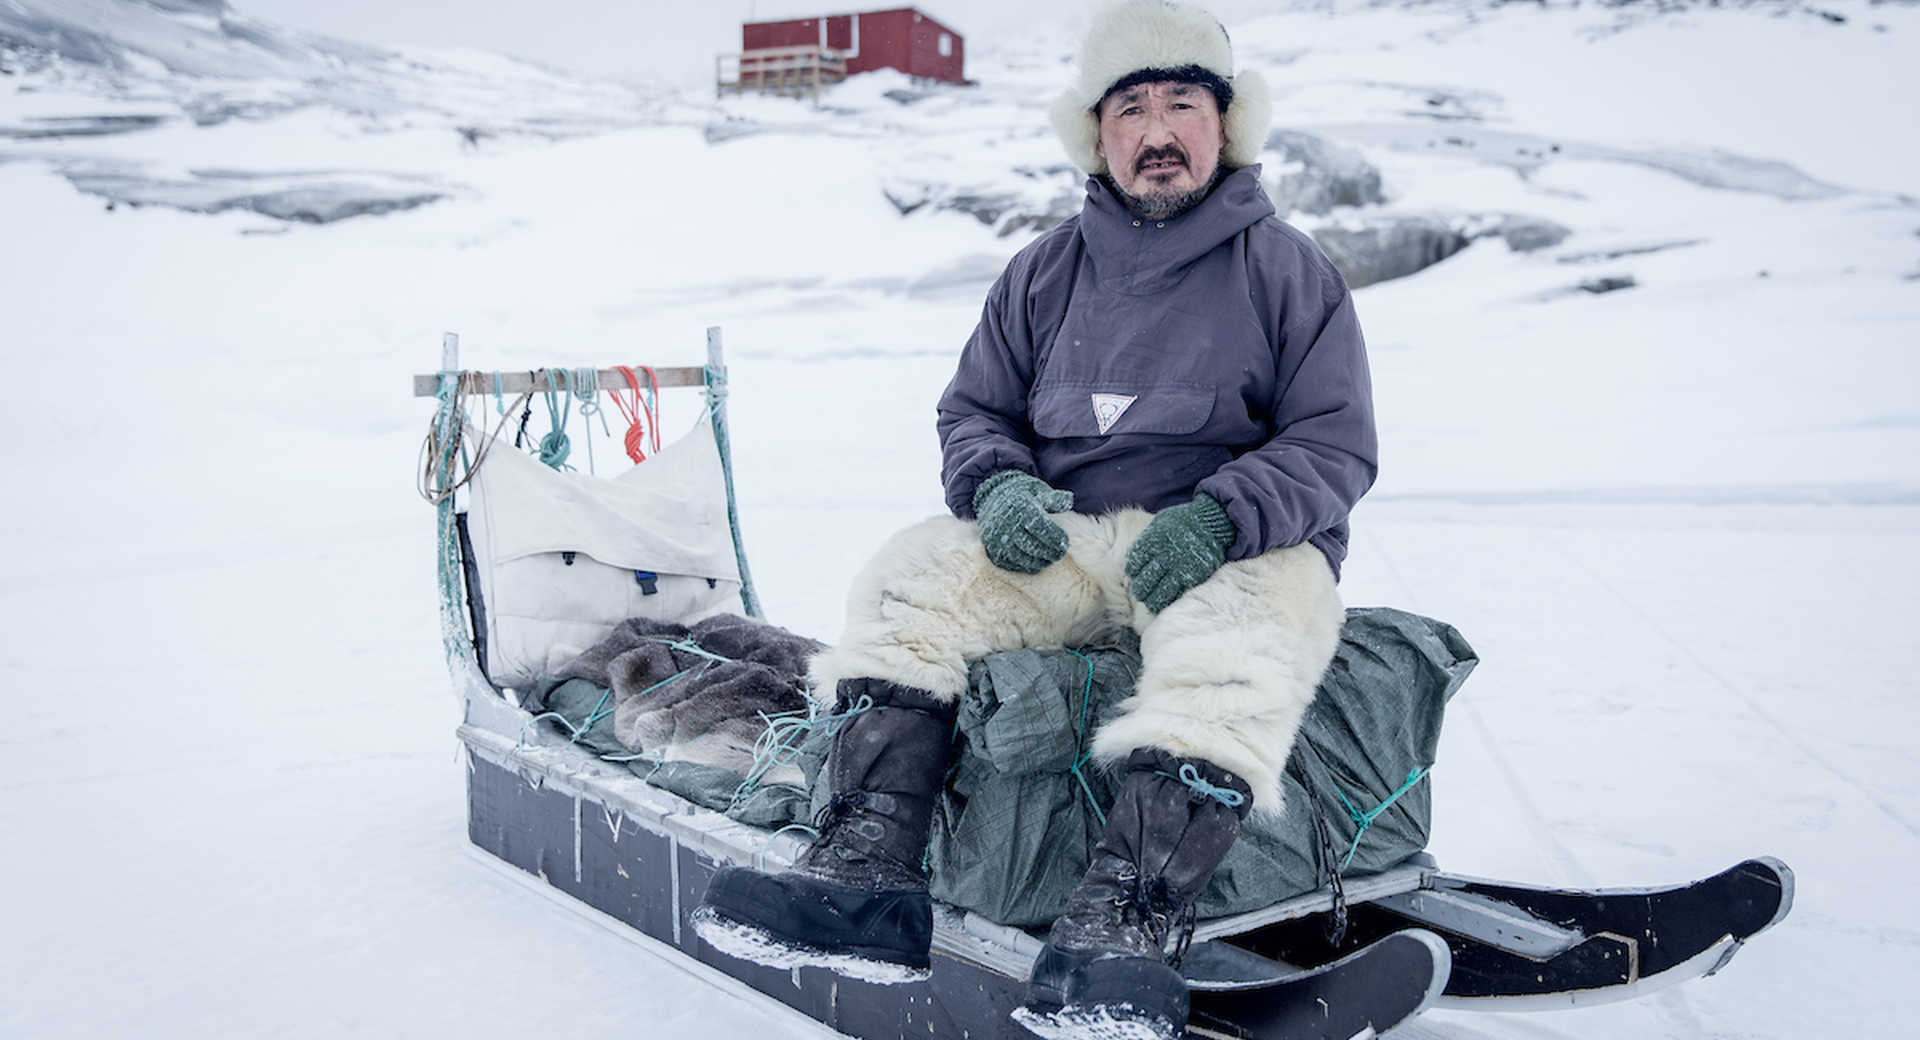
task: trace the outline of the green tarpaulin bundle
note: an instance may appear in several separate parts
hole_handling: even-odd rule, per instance
[[[933,896],[1007,925],[1049,924],[1086,867],[1117,778],[1083,761],[1086,740],[1131,690],[1140,665],[1136,640],[1128,632],[1111,645],[1071,651],[1017,651],[992,655],[974,666],[959,721],[959,761],[936,816],[930,856]],[[1306,716],[1285,781],[1286,812],[1278,821],[1250,819],[1197,906],[1201,918],[1255,910],[1314,889],[1325,881],[1312,816],[1314,805],[1298,778],[1303,772],[1319,797],[1344,874],[1370,873],[1391,866],[1425,846],[1431,817],[1430,780],[1445,705],[1477,662],[1470,645],[1446,624],[1395,609],[1350,609],[1336,655]]]

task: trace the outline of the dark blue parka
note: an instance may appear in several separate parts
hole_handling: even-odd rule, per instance
[[[1312,239],[1277,219],[1252,166],[1232,171],[1200,206],[1164,223],[1137,219],[1098,179],[1089,180],[1084,209],[1018,253],[989,292],[982,317],[937,408],[947,505],[960,517],[971,518],[973,493],[984,477],[1003,469],[1019,469],[1075,494],[1075,511],[1093,515],[1129,505],[1158,511],[1206,492],[1223,505],[1238,531],[1229,560],[1309,541],[1324,553],[1337,576],[1347,551],[1349,511],[1376,478],[1377,450],[1368,366],[1350,291]]]

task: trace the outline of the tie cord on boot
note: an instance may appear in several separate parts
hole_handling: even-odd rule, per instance
[[[1244,779],[1203,759],[1181,756],[1153,748],[1140,748],[1132,752],[1127,759],[1127,772],[1144,772],[1153,774],[1182,785],[1188,789],[1190,801],[1195,805],[1211,801],[1231,810],[1243,821],[1251,811],[1253,797],[1251,787]]]
[[[1179,781],[1189,786],[1191,800],[1196,803],[1211,799],[1228,808],[1239,808],[1248,802],[1248,796],[1229,787],[1216,786],[1204,779],[1192,763],[1182,763],[1178,777],[1163,773],[1159,774]]]
[[[908,710],[950,722],[958,715],[958,702],[954,700],[943,700],[924,690],[880,679],[863,677],[840,680],[836,687],[836,714],[854,710],[863,702],[867,708],[886,708]]]

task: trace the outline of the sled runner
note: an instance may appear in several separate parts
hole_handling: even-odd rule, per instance
[[[1424,852],[1388,868],[1249,912],[1201,921],[1180,966],[1192,990],[1191,1035],[1262,1040],[1353,1036],[1385,1031],[1433,1006],[1520,1010],[1574,1007],[1626,999],[1721,970],[1748,939],[1783,919],[1793,904],[1793,873],[1776,859],[1752,859],[1712,877],[1667,888],[1578,891],[1523,886],[1447,874]],[[690,920],[713,873],[726,866],[784,867],[804,848],[803,836],[748,826],[648,783],[539,722],[487,676],[488,634],[507,632],[488,619],[470,527],[451,493],[438,499],[443,638],[464,721],[457,731],[466,759],[469,838],[479,851],[621,926],[840,1032],[859,1037],[1027,1037],[1011,1015],[1025,997],[1024,977],[1042,943],[1041,935],[937,904],[930,979],[906,985],[876,986],[815,968],[771,969],[723,955],[698,938]],[[718,532],[738,559],[736,572],[673,574],[617,560],[608,565],[645,600],[659,601],[642,586],[684,576],[692,590],[734,593],[743,612],[757,614],[732,500],[718,331],[711,330],[705,368],[657,370],[659,385],[704,386],[726,513]],[[440,374],[415,378],[416,394],[440,399],[427,465],[430,486],[452,484],[462,399],[537,387],[543,374],[462,373],[451,338]],[[571,575],[584,562],[548,561]]]

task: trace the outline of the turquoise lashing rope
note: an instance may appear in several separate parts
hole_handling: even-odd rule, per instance
[[[556,470],[567,469],[566,461],[570,453],[570,442],[565,430],[571,411],[571,390],[569,373],[564,370],[557,372],[548,368],[545,372],[548,389],[544,396],[552,428],[539,442],[538,456],[541,462]]]
[[[670,639],[663,637],[654,636],[645,638],[649,641],[666,646],[673,650],[705,658],[710,663],[733,663],[734,659],[711,652],[689,639]]]
[[[587,435],[585,439],[590,474],[597,474],[594,458],[591,418],[598,415],[604,435],[611,437],[604,415],[597,401],[600,389],[598,370],[592,367],[572,369],[571,384],[572,394],[578,401]]]
[[[730,800],[729,810],[738,806],[759,787],[766,774],[776,767],[790,764],[799,756],[808,737],[814,729],[829,727],[829,737],[835,736],[848,721],[874,707],[873,698],[864,694],[845,712],[821,715],[790,713],[760,716],[767,727],[755,743],[752,766]]]
[[[1078,651],[1069,649],[1068,652],[1081,659],[1087,666],[1087,677],[1083,688],[1080,723],[1076,734],[1077,754],[1069,769],[1086,799],[1089,807],[1102,827],[1106,825],[1106,816],[1094,795],[1083,771],[1092,754],[1087,744],[1094,666],[1093,662]]]
[[[614,708],[607,704],[614,692],[607,688],[582,722],[576,725],[562,713],[549,711],[532,716],[523,724],[515,750],[526,749],[528,729],[539,721],[552,719],[569,733],[569,744],[576,744],[598,723],[613,713]],[[636,698],[645,696],[691,673],[694,669],[685,669],[635,694]],[[613,755],[603,754],[599,756],[604,761],[621,763],[652,759],[646,753],[638,753],[630,755]]]
[[[1372,810],[1363,813],[1355,808],[1336,784],[1333,791],[1358,827],[1348,853],[1342,861],[1340,869],[1343,874],[1357,852],[1362,837],[1381,813],[1393,805],[1398,799],[1409,791],[1430,772],[1431,766],[1423,766],[1411,771],[1403,784]]]
[[[751,765],[729,800],[728,811],[738,807],[761,785],[767,773],[778,767],[790,764],[799,754],[813,723],[804,712],[768,713],[757,713],[765,728],[755,741]]]

